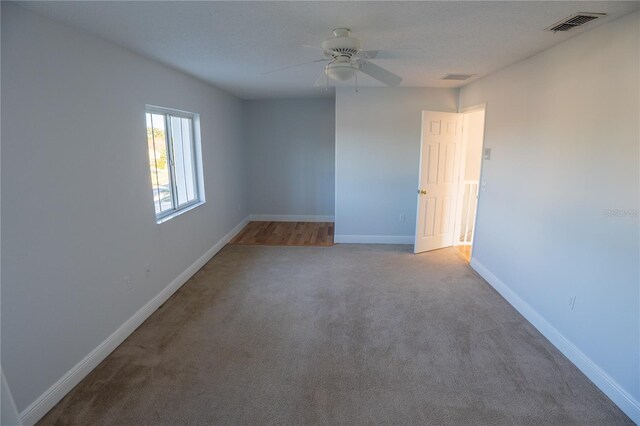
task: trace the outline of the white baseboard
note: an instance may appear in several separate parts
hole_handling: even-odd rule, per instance
[[[477,272],[505,299],[517,310],[543,335],[573,363],[601,390],[623,411],[637,424],[640,424],[640,403],[627,392],[584,353],[561,333],[533,308],[477,260],[473,257],[469,265]]]
[[[288,222],[334,222],[334,216],[326,215],[280,215],[258,214],[250,214],[250,221],[265,221]]]
[[[20,419],[25,426],[32,426],[39,420],[116,348],[191,277],[201,268],[235,236],[244,228],[249,221],[248,216],[235,227],[167,286],[157,295],[147,303],[98,346],[92,351],[26,408],[20,415]]]
[[[414,244],[415,236],[397,236],[375,235],[334,235],[334,243],[346,243],[369,244]]]

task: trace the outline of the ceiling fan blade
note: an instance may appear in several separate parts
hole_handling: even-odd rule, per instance
[[[403,78],[381,67],[370,62],[366,62],[362,64],[359,70],[364,73],[385,84],[394,87],[400,84]]]
[[[412,58],[418,58],[426,56],[426,52],[422,48],[416,47],[403,47],[399,48],[389,48],[379,49],[374,52],[377,52],[376,59],[389,59]]]
[[[259,73],[259,76],[262,76],[273,73],[286,70],[292,68],[314,63],[329,61],[329,59],[325,58],[321,59],[319,59],[311,61],[295,64],[280,68],[271,70],[265,72]]]
[[[326,87],[328,84],[326,73],[326,68],[325,68],[317,79],[314,84],[314,87]]]
[[[362,51],[366,56],[367,58],[372,59],[376,58],[379,52],[379,50],[370,50],[366,51]]]

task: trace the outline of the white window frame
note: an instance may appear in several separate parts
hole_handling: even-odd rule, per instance
[[[165,222],[177,216],[193,209],[205,203],[205,199],[203,179],[200,131],[200,121],[199,114],[185,111],[149,105],[145,106],[145,114],[152,114],[163,115],[165,128],[165,141],[167,153],[167,160],[169,164],[169,176],[173,209],[165,211],[155,215],[157,224]],[[191,120],[192,125],[190,130],[193,156],[193,165],[195,181],[195,191],[197,198],[189,203],[178,206],[175,164],[173,160],[174,153],[170,117],[186,118]]]

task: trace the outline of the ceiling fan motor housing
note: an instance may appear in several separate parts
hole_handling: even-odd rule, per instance
[[[360,41],[356,38],[351,36],[351,31],[347,28],[335,28],[333,32],[334,37],[324,41],[322,47],[325,56],[329,59],[329,63],[325,66],[324,74],[328,77],[334,80],[344,81],[356,77],[359,71],[389,86],[397,86],[402,80],[402,78],[368,61],[370,58],[368,52],[362,51]]]
[[[322,47],[326,56],[335,58],[342,57],[352,58],[361,48],[360,42],[357,38],[351,37],[351,33],[349,29],[345,28],[339,28],[333,30],[334,37],[324,41]]]

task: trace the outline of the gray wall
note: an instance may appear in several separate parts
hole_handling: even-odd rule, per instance
[[[22,424],[10,390],[5,379],[4,372],[0,371],[1,378],[0,387],[0,425],[5,426],[22,426]]]
[[[2,2],[2,164],[2,278],[2,367],[20,412],[32,402],[248,215],[242,127],[242,101],[185,75],[29,12],[11,3]],[[151,189],[145,126],[145,103],[200,113],[206,204],[160,225],[156,224]],[[122,279],[128,275],[133,281],[133,289],[127,291]],[[145,265],[152,267],[150,277],[145,277]]]
[[[421,111],[426,110],[457,112],[458,91],[453,89],[407,88],[361,88],[357,94],[350,88],[337,88],[336,100],[336,242],[396,242],[413,243],[415,232],[421,127]],[[405,222],[400,221],[400,214],[405,214]]]
[[[249,163],[250,183],[248,188],[250,199],[250,210],[251,214],[276,215],[334,215],[335,159],[335,101],[331,99],[290,99],[286,100],[260,100],[244,102],[244,117],[249,149]]]
[[[640,255],[638,210],[639,206],[639,51],[639,14],[635,13],[612,23],[594,29],[461,89],[460,107],[487,102],[485,146],[492,149],[492,159],[484,162],[482,176],[487,188],[480,196],[473,257],[543,318],[638,403],[640,399],[639,370],[640,348],[640,280],[638,262]],[[577,296],[573,311],[568,305],[568,298]],[[620,215],[609,215],[609,209],[624,210]],[[611,386],[600,380],[600,386]]]

